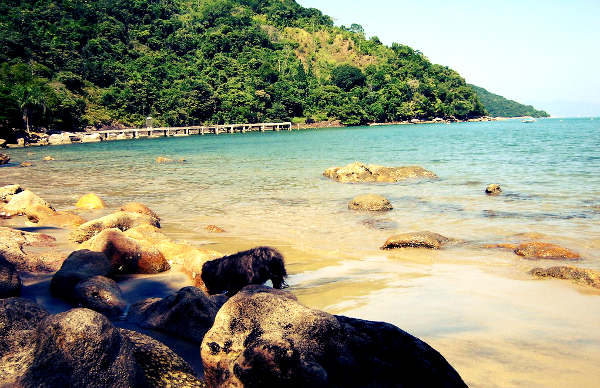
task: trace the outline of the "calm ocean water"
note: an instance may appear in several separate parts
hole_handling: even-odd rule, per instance
[[[286,254],[291,290],[307,305],[334,313],[390,322],[423,339],[440,351],[472,386],[493,387],[594,386],[600,376],[600,330],[600,292],[564,281],[535,279],[526,273],[530,268],[569,264],[544,260],[527,261],[507,251],[484,249],[485,244],[520,241],[524,233],[539,233],[539,239],[567,247],[583,255],[577,266],[600,270],[600,119],[546,119],[524,125],[519,119],[496,122],[389,126],[176,137],[6,150],[16,167],[0,167],[0,185],[17,183],[37,193],[60,210],[73,210],[78,197],[93,191],[106,201],[110,211],[131,200],[145,203],[162,217],[163,230],[175,239],[228,253],[262,244],[277,246]],[[357,161],[392,166],[419,165],[438,174],[439,180],[414,180],[392,184],[342,184],[322,177],[324,169]],[[392,234],[423,230],[435,232],[462,241],[441,251],[406,250],[382,251],[378,248]],[[348,210],[347,204],[354,196],[367,193],[382,194],[395,206],[391,212],[373,214]],[[483,191],[489,183],[501,184],[503,195],[489,198]],[[221,235],[210,234],[203,229],[211,223],[228,231]],[[158,155],[186,162],[156,164]],[[16,168],[23,160],[35,163],[31,168]],[[46,154],[57,160],[42,162]],[[547,374],[551,364],[556,372]]]

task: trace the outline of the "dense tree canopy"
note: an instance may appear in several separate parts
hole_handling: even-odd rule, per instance
[[[544,111],[536,110],[532,105],[524,105],[489,92],[485,89],[474,85],[469,85],[475,90],[478,96],[488,111],[490,116],[495,117],[523,117],[527,116],[538,117],[551,117],[548,113]]]
[[[455,71],[432,63],[421,53],[403,45],[383,46],[377,37],[366,39],[362,26],[353,24],[350,29],[334,27],[332,19],[316,9],[302,7],[292,0],[43,0],[0,0],[0,122],[4,128],[44,128],[70,130],[106,125],[142,126],[147,115],[154,116],[156,125],[173,126],[208,123],[261,122],[276,120],[338,120],[347,125],[405,120],[413,118],[454,117],[462,119],[484,115],[486,111],[473,91]]]

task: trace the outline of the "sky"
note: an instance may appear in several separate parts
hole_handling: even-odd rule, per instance
[[[446,66],[458,71],[467,82],[484,88],[491,92],[521,103],[532,104],[539,109],[547,109],[554,116],[600,115],[600,0],[453,0],[296,0],[298,4],[308,8],[316,8],[333,18],[336,26],[358,23],[363,27],[368,38],[376,36],[388,47],[394,42],[409,46],[424,53],[431,62]]]

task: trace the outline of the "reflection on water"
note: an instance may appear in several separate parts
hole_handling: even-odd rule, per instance
[[[527,240],[533,237],[570,248],[583,256],[577,266],[600,270],[600,158],[600,121],[542,120],[533,132],[525,131],[519,122],[504,122],[422,126],[409,126],[149,139],[8,151],[14,166],[0,167],[0,185],[17,183],[37,193],[60,210],[74,210],[89,220],[104,215],[131,201],[143,202],[162,217],[163,231],[173,239],[228,254],[260,245],[274,245],[285,254],[291,292],[309,307],[365,319],[390,322],[422,339],[441,352],[472,387],[593,387],[597,383],[589,376],[600,376],[600,331],[596,329],[600,316],[600,291],[559,280],[536,279],[527,274],[531,268],[567,264],[562,262],[524,260],[507,250],[483,249],[483,245]],[[356,161],[393,166],[418,164],[437,173],[441,180],[372,185],[336,183],[322,176],[324,169]],[[128,303],[147,297],[165,297],[190,283],[174,269],[165,275],[119,278]],[[435,232],[462,241],[437,252],[413,248],[382,252],[379,248],[391,234],[423,230]],[[383,195],[391,201],[395,209],[384,213],[349,212],[347,204],[355,196],[371,193]],[[73,209],[78,198],[89,192],[96,192],[109,206],[105,211],[86,212]],[[68,308],[44,295],[50,278],[28,282],[26,292],[56,310]],[[496,198],[484,195],[488,183],[500,183],[504,193]],[[156,156],[186,159],[185,163],[155,164]],[[228,231],[217,235],[204,230],[211,223]],[[66,240],[66,231],[48,230],[62,241]],[[34,162],[31,168],[14,167],[26,159]],[[66,253],[76,248],[66,241],[60,246]],[[57,160],[43,163],[42,157],[51,154]]]

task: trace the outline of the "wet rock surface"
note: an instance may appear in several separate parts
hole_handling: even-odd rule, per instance
[[[81,243],[95,236],[105,229],[115,228],[124,231],[142,225],[151,225],[156,227],[160,227],[159,223],[154,217],[144,214],[124,212],[118,212],[87,222],[80,226],[69,235],[70,240],[77,243]]]
[[[361,195],[354,198],[351,201],[348,205],[348,208],[352,210],[377,211],[388,211],[393,209],[392,205],[388,199],[380,195],[372,194],[364,194],[366,195]]]
[[[419,166],[388,167],[371,164],[367,166],[363,163],[359,162],[355,162],[344,167],[333,167],[325,170],[324,176],[343,183],[360,182],[396,182],[408,179],[418,178],[438,179],[436,174]]]
[[[446,244],[452,240],[436,233],[424,231],[426,232],[418,232],[399,234],[389,237],[381,248],[382,249],[407,248],[417,248],[440,249],[445,244]]]
[[[570,280],[574,283],[582,285],[591,286],[600,290],[600,272],[598,271],[570,266],[557,266],[546,269],[542,268],[535,268],[530,271],[531,274],[540,277],[546,277]]]

